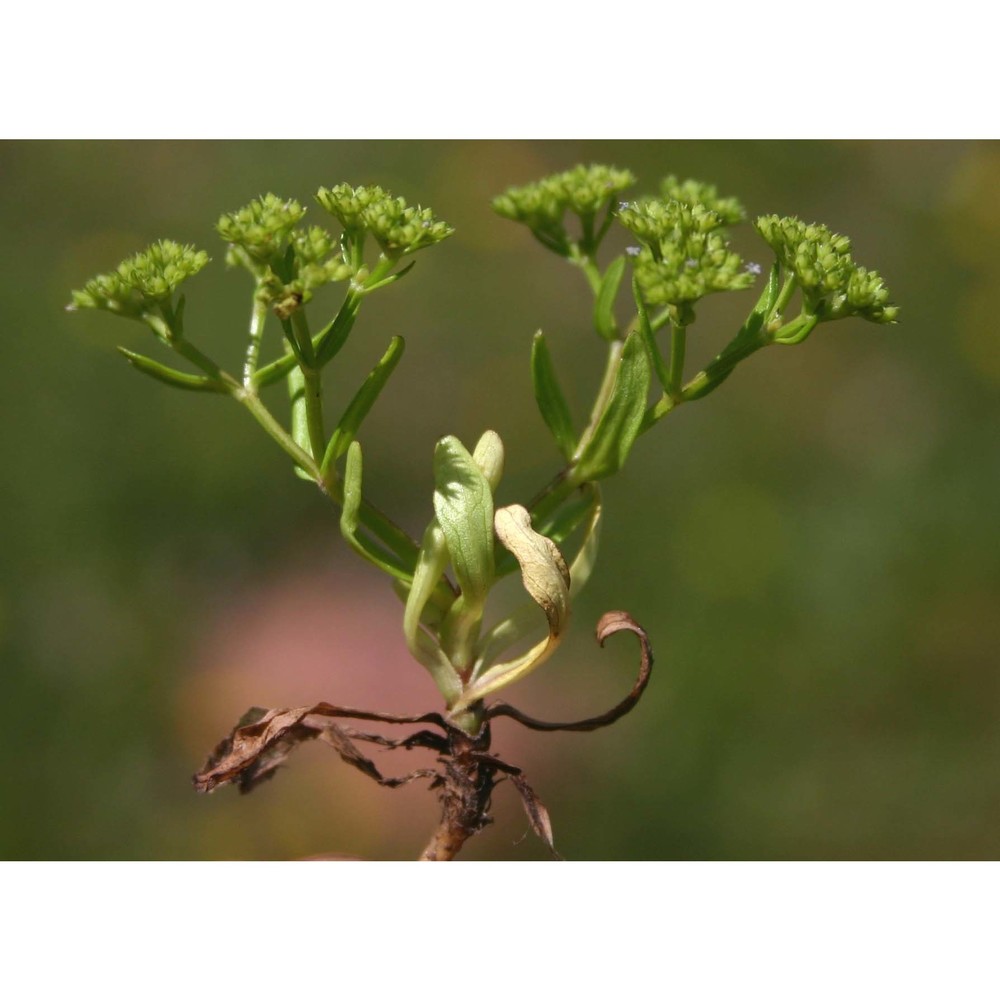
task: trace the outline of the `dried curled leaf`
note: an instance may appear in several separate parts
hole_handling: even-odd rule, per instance
[[[547,809],[522,774],[511,775],[511,780],[519,794],[533,831],[546,845],[556,859],[563,860],[554,847],[552,825]]]
[[[652,650],[645,630],[624,611],[612,611],[604,614],[599,621],[596,630],[596,639],[602,647],[608,637],[620,631],[631,631],[639,639],[641,660],[638,675],[630,693],[612,709],[600,715],[571,723],[557,723],[540,721],[528,716],[507,703],[499,703],[490,707],[486,712],[487,720],[503,716],[512,718],[528,728],[540,731],[590,731],[610,725],[632,710],[638,702],[650,679],[653,662]]]
[[[321,702],[316,705],[292,709],[267,710],[252,707],[239,721],[229,736],[219,743],[202,769],[193,779],[196,790],[207,794],[222,784],[236,784],[244,794],[272,776],[299,744],[317,738],[331,746],[345,762],[384,786],[395,787],[421,777],[435,775],[434,771],[417,771],[400,778],[387,778],[352,744],[348,730],[332,721],[336,716],[402,724],[430,722],[443,726],[444,720],[435,713],[414,717],[393,716],[347,709]]]
[[[460,711],[489,694],[525,676],[548,659],[562,640],[570,615],[570,574],[562,555],[553,541],[532,529],[530,513],[522,506],[512,505],[497,510],[494,519],[496,535],[504,546],[515,556],[521,567],[523,586],[545,615],[549,630],[548,636],[521,656],[492,666],[466,688],[459,699],[452,706],[452,711]]]

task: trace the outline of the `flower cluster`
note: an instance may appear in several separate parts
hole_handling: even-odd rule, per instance
[[[229,244],[241,248],[256,262],[268,263],[281,255],[292,231],[304,216],[305,210],[295,199],[283,199],[270,193],[257,199],[235,212],[223,215],[216,225],[217,232]]]
[[[303,303],[309,301],[314,291],[324,285],[350,277],[354,270],[343,258],[340,245],[330,233],[320,227],[296,228],[307,211],[295,199],[284,199],[269,193],[234,212],[223,215],[217,224],[217,231],[230,245],[227,262],[246,266],[257,279],[257,298],[274,309],[279,316],[286,317]]]
[[[370,234],[389,257],[398,257],[437,244],[452,235],[454,231],[450,225],[435,217],[431,209],[408,206],[403,198],[393,196],[378,186],[352,187],[346,183],[330,188],[319,188],[316,198],[321,207],[339,220],[351,240],[360,241],[365,234]]]
[[[623,202],[619,209],[618,220],[642,241],[652,248],[655,256],[659,247],[680,242],[693,235],[706,235],[721,229],[724,223],[720,215],[704,205],[675,199],[665,200],[646,198],[631,203]]]
[[[354,272],[352,266],[342,258],[339,244],[329,232],[318,226],[292,231],[288,240],[289,251],[280,268],[268,267],[258,282],[257,297],[273,309],[279,317],[286,318],[301,305],[309,301],[316,290],[330,283],[350,278]]]
[[[755,228],[774,251],[780,264],[793,274],[801,290],[808,310],[821,321],[855,315],[876,323],[891,323],[897,320],[899,309],[889,302],[889,293],[880,274],[857,265],[851,257],[851,243],[848,237],[836,234],[822,224],[806,224],[797,218],[771,215],[757,218]]]
[[[521,187],[512,187],[492,201],[492,208],[502,217],[525,224],[547,245],[564,253],[568,251],[568,240],[563,225],[564,214],[568,211],[590,220],[603,208],[612,206],[617,196],[635,183],[635,176],[629,171],[601,165],[580,166]]]
[[[209,261],[208,253],[170,240],[161,240],[122,262],[115,271],[97,276],[87,282],[82,290],[73,291],[70,309],[95,308],[137,318],[144,312],[168,301],[182,282],[202,269]]]
[[[746,212],[740,201],[734,197],[723,198],[719,196],[715,185],[692,179],[681,181],[673,175],[668,175],[661,183],[661,196],[666,201],[676,200],[689,205],[701,205],[717,214],[725,225],[737,224],[746,218]]]
[[[645,244],[634,257],[634,271],[644,301],[651,306],[691,305],[709,293],[743,289],[754,282],[754,270],[744,265],[739,255],[731,250],[723,230],[724,216],[704,205],[675,199],[666,201],[649,199],[621,206],[618,219]]]

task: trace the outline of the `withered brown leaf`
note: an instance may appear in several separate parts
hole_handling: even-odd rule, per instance
[[[621,631],[632,631],[639,640],[641,658],[639,672],[632,689],[625,699],[603,714],[575,722],[547,722],[534,719],[509,704],[501,702],[491,706],[486,713],[488,719],[505,716],[513,719],[528,728],[539,731],[590,731],[610,725],[632,710],[638,702],[650,679],[653,662],[652,650],[645,630],[624,611],[612,611],[604,614],[599,621],[596,630],[596,639],[602,647],[609,636]]]

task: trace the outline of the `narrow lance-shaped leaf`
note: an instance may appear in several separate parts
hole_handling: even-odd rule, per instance
[[[411,655],[426,667],[450,707],[460,696],[462,687],[460,679],[435,637],[422,628],[421,621],[424,609],[433,594],[448,562],[448,550],[444,534],[435,518],[432,519],[425,532],[404,612],[404,632]]]
[[[591,438],[579,458],[574,475],[579,482],[598,480],[612,474],[623,465],[640,431],[651,380],[650,361],[640,334],[634,330],[625,341],[609,400]]]
[[[614,315],[614,306],[625,269],[626,261],[623,255],[611,262],[602,278],[595,300],[594,313],[594,325],[600,335],[608,341],[615,339],[617,332],[617,325]]]
[[[402,337],[397,336],[392,339],[386,352],[368,376],[345,410],[330,439],[322,464],[323,474],[347,451],[362,423],[383,390],[403,354],[405,343]]]
[[[218,380],[206,375],[196,375],[180,372],[145,356],[120,346],[116,349],[124,356],[135,369],[165,384],[188,391],[222,393],[227,391],[224,385]]]
[[[311,443],[308,426],[305,377],[300,367],[295,367],[288,374],[287,383],[290,400],[290,428],[293,441],[308,455],[312,455]],[[311,482],[314,478],[299,466],[294,466],[296,476]]]
[[[359,515],[363,497],[362,488],[363,462],[361,446],[356,440],[350,446],[346,463],[343,487],[343,503],[340,520],[341,533],[351,548],[363,558],[391,576],[405,584],[410,584],[412,577],[395,557],[359,534],[360,519]]]
[[[595,484],[590,484],[594,494],[592,509],[586,525],[583,542],[570,566],[570,596],[574,597],[584,588],[592,573],[596,561],[600,538],[600,531],[603,508],[600,488]]]
[[[633,276],[632,283],[633,298],[636,306],[638,322],[637,329],[643,340],[649,359],[664,392],[670,393],[670,381],[668,369],[656,340],[644,301],[639,288],[637,279]]]
[[[352,329],[360,307],[360,299],[349,293],[334,319],[320,332],[315,349],[317,366],[322,367],[332,360],[344,345]]]
[[[434,506],[438,522],[445,536],[449,555],[461,593],[441,628],[442,645],[456,667],[463,672],[472,665],[474,643],[477,638],[487,595],[494,580],[493,504],[490,484],[477,463],[456,437],[446,437],[438,443],[434,457],[435,480]]]
[[[768,281],[752,311],[743,325],[731,342],[700,372],[684,388],[683,395],[684,401],[692,401],[702,398],[721,385],[732,373],[737,365],[769,342],[765,324],[769,322],[780,293],[780,279],[781,267],[779,262],[775,262],[771,269]],[[808,326],[806,333],[813,328]]]
[[[560,450],[567,459],[571,458],[576,446],[576,439],[568,406],[558,383],[549,351],[543,334],[539,330],[534,337],[531,356],[531,369],[534,393],[542,417],[553,436]]]
[[[548,636],[518,658],[492,666],[468,687],[452,709],[458,711],[528,674],[548,659],[561,642],[570,614],[570,575],[562,555],[551,540],[533,530],[530,513],[521,505],[512,505],[496,511],[495,530],[500,542],[515,555],[521,567],[523,584],[531,597],[544,613],[548,626]]]

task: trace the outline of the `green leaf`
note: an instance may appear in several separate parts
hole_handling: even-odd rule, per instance
[[[391,274],[386,277],[371,284],[366,284],[363,291],[366,295],[389,285],[399,280],[412,270],[417,261],[411,261],[410,263],[397,272]]]
[[[638,317],[638,331],[642,337],[647,353],[664,392],[670,393],[670,379],[668,369],[654,335],[645,304],[642,298],[637,279],[633,275],[632,284],[632,290]]]
[[[223,393],[227,391],[224,385],[216,379],[203,375],[194,375],[181,372],[164,365],[152,359],[119,346],[117,350],[124,356],[135,369],[161,382],[174,387],[191,391],[204,392]]]
[[[312,347],[316,365],[321,367],[330,361],[345,344],[357,315],[361,300],[349,294],[339,312],[321,331],[312,338]],[[259,369],[254,378],[257,388],[263,388],[281,380],[300,362],[297,345],[293,345],[292,350],[274,361]],[[286,337],[292,334],[291,326],[287,326]]]
[[[767,283],[751,315],[760,317],[760,323],[765,322],[774,308],[778,298],[781,286],[780,278],[781,268],[780,263],[776,261],[771,267]]]
[[[535,397],[543,419],[553,436],[560,450],[567,459],[571,458],[576,446],[576,439],[568,406],[559,386],[552,361],[543,333],[539,330],[534,336],[531,358],[531,370]]]
[[[501,438],[495,431],[487,430],[478,441],[472,455],[474,461],[485,477],[493,493],[495,493],[503,474],[505,458],[505,449]]]
[[[604,274],[595,300],[594,315],[594,326],[603,338],[609,341],[615,339],[617,332],[617,325],[614,315],[614,306],[626,265],[625,256],[620,256],[611,262]]]
[[[436,518],[432,519],[425,532],[404,611],[404,632],[410,653],[427,668],[449,706],[459,698],[462,689],[461,680],[435,637],[423,628],[421,622],[425,607],[431,599],[448,562],[449,555],[445,535]]]
[[[289,372],[287,382],[291,405],[290,418],[290,428],[293,441],[307,454],[311,456],[312,452],[308,424],[305,376],[300,368],[296,367]],[[294,468],[295,473],[298,477],[308,481],[313,481],[313,477],[297,464]]]
[[[392,339],[386,352],[370,373],[345,410],[330,439],[322,464],[323,474],[344,454],[355,437],[362,423],[381,393],[402,356],[405,346],[404,338],[396,336]]]
[[[650,361],[640,333],[634,330],[625,341],[609,400],[591,438],[579,459],[573,476],[580,483],[600,479],[611,475],[623,465],[640,431],[651,381]]]
[[[350,445],[345,470],[343,489],[343,503],[340,520],[341,533],[352,549],[366,560],[391,576],[407,585],[411,583],[412,576],[395,557],[358,534],[360,522],[360,510],[363,498],[362,489],[362,479],[363,465],[361,445],[355,441]]]
[[[439,442],[434,456],[435,481],[434,506],[438,522],[445,536],[449,555],[461,593],[446,617],[440,632],[442,646],[454,666],[461,672],[471,668],[487,595],[494,581],[493,503],[490,482],[476,461],[455,437],[447,437]]]
[[[473,458],[457,438],[450,436],[439,441],[434,454],[434,470],[435,480],[434,507],[438,522],[445,536],[452,565],[466,605],[481,607],[494,580],[493,533],[493,500],[489,482]]]
[[[356,319],[360,305],[360,299],[349,293],[336,316],[319,335],[315,351],[317,367],[322,367],[332,360],[345,344]]]
[[[768,281],[755,306],[734,338],[713,361],[684,386],[683,401],[692,401],[702,398],[719,387],[732,373],[738,364],[766,345],[773,336],[767,333],[766,326],[776,305],[780,292],[780,278],[781,266],[777,261],[771,268]],[[799,329],[801,318],[786,326]],[[815,326],[814,322],[805,328],[804,337]]]

